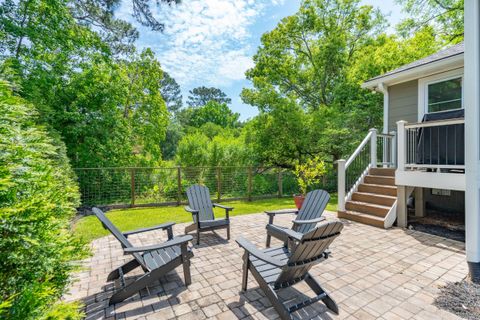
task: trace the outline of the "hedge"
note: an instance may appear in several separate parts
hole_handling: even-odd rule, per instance
[[[69,223],[79,202],[79,193],[66,156],[64,145],[44,128],[38,125],[35,108],[14,95],[8,82],[0,81],[0,299],[0,318],[17,319],[76,319],[81,316],[76,305],[69,305],[59,302],[60,298],[69,282],[69,275],[76,266],[70,262],[85,253],[82,244],[72,237],[69,228]]]

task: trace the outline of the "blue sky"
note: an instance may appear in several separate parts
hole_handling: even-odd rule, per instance
[[[211,86],[220,88],[232,98],[232,110],[241,114],[242,121],[257,115],[257,108],[243,104],[239,96],[241,89],[250,85],[243,73],[253,65],[252,57],[260,43],[261,34],[273,29],[282,18],[294,14],[300,5],[300,0],[183,0],[183,4],[172,7],[160,6],[152,9],[158,20],[165,22],[165,33],[154,32],[138,25],[131,16],[131,1],[124,1],[117,12],[117,16],[133,23],[141,33],[136,45],[140,49],[148,47],[153,49],[163,68],[173,76],[181,86],[185,101],[190,89],[200,86]],[[402,17],[401,8],[392,0],[362,0],[362,3],[373,5],[389,16],[389,21],[393,27]]]

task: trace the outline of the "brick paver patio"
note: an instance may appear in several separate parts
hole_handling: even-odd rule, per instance
[[[296,313],[296,319],[458,319],[455,315],[439,309],[433,305],[433,301],[439,291],[439,287],[447,282],[461,280],[467,273],[463,243],[458,242],[418,232],[396,228],[385,230],[344,220],[345,227],[341,236],[334,241],[329,259],[313,268],[312,273],[339,305],[340,316],[328,312],[322,302],[318,302]],[[187,289],[183,284],[183,276],[181,267],[170,273],[160,282],[152,283],[152,286],[124,302],[108,307],[108,299],[113,291],[113,283],[106,283],[107,274],[131,258],[124,256],[118,242],[111,235],[92,242],[93,257],[85,261],[85,271],[76,274],[77,279],[65,299],[83,301],[88,319],[273,319],[279,318],[251,275],[249,279],[249,289],[244,293],[240,293],[242,260],[242,251],[233,240],[241,235],[263,248],[265,244],[265,225],[268,218],[262,214],[232,217],[232,239],[229,243],[224,240],[225,232],[202,234],[202,245],[193,247],[194,255],[192,262],[192,284]],[[161,231],[155,231],[138,236],[131,236],[131,241],[138,245],[147,245],[165,241],[166,235]],[[301,284],[284,292],[282,296],[287,299],[311,294],[305,285]],[[291,216],[278,216],[275,221],[279,224],[290,225]],[[176,225],[174,229],[176,235],[181,234],[185,225]],[[325,213],[326,219],[334,219],[335,213]],[[274,239],[272,246],[281,244]]]

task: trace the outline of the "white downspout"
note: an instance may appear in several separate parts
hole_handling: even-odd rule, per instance
[[[389,130],[388,126],[389,126],[389,98],[388,87],[384,83],[380,83],[378,86],[378,90],[382,93],[383,93],[383,132],[384,134],[388,134]]]
[[[465,214],[466,242],[466,254],[469,271],[469,278],[475,282],[480,283],[480,147],[480,84],[480,4],[478,0],[465,0],[465,38],[464,72],[465,130],[465,163],[466,171]]]

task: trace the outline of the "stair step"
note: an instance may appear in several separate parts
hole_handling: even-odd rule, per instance
[[[383,218],[368,214],[359,212],[351,211],[347,211],[343,212],[339,211],[337,214],[338,218],[348,219],[349,220],[354,221],[365,224],[381,228],[384,228],[384,220]]]
[[[371,193],[359,192],[354,192],[352,195],[352,200],[357,201],[375,204],[386,206],[392,206],[396,200],[396,197],[387,195]]]
[[[386,185],[395,186],[395,177],[384,176],[368,175],[364,177],[364,183],[371,184]]]
[[[368,193],[372,193],[391,196],[397,196],[397,187],[395,186],[383,185],[373,184],[363,183],[359,185],[358,190],[360,192]]]
[[[350,211],[354,211],[358,212],[377,216],[383,218],[386,216],[389,211],[391,207],[389,206],[385,206],[363,202],[350,200],[346,202],[346,209]]]
[[[369,170],[369,174],[371,175],[380,176],[384,176],[395,177],[395,170],[397,169],[391,168],[372,168]]]

